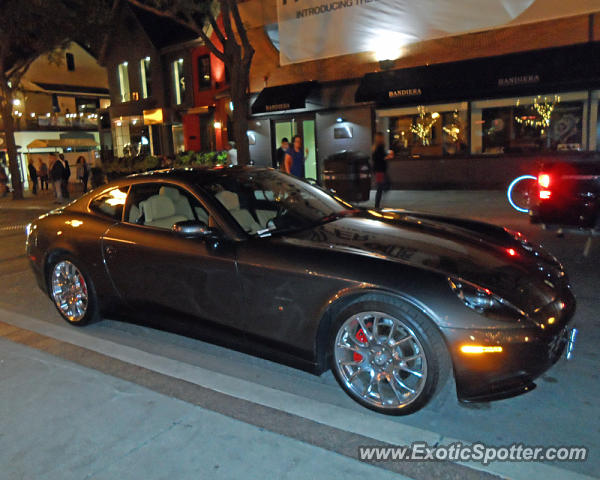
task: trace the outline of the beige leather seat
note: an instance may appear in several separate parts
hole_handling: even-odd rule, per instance
[[[169,229],[176,223],[180,221],[189,220],[185,216],[176,214],[174,203],[170,198],[165,195],[155,195],[142,202],[140,202],[139,207],[144,216],[144,225],[152,226]]]
[[[177,188],[164,186],[159,189],[159,195],[164,195],[170,198],[174,204],[175,210],[176,215],[181,215],[185,217],[189,220],[193,220],[195,218],[191,208],[189,200],[185,196],[181,194]]]
[[[260,224],[261,224],[262,228],[266,228],[269,220],[273,219],[276,215],[278,213],[272,210],[256,210],[256,214]]]
[[[141,212],[139,208],[135,205],[132,205],[129,212],[128,222],[133,223],[137,223],[141,216]]]
[[[230,191],[222,191],[214,195],[225,207],[234,218],[245,231],[250,233],[254,233],[262,228],[260,224],[256,222],[248,210],[240,208],[239,196],[235,193]]]

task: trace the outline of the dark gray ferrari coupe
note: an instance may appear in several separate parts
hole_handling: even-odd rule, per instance
[[[94,190],[65,207],[47,213],[27,227],[27,252],[40,287],[48,294],[63,317],[73,325],[82,326],[110,314],[225,345],[320,374],[330,368],[341,386],[356,402],[381,413],[400,415],[420,410],[450,378],[461,401],[495,400],[533,389],[533,380],[572,350],[575,330],[568,326],[576,307],[565,270],[552,255],[508,229],[474,221],[399,210],[373,210],[358,208],[319,187],[271,169],[236,167],[229,168],[164,170],[125,177]]]

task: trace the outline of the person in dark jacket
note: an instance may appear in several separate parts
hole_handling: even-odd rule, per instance
[[[55,203],[63,203],[63,189],[62,187],[64,179],[64,168],[63,163],[59,160],[55,154],[50,154],[50,181],[54,189],[55,197]]]
[[[38,177],[36,167],[35,169],[33,158],[30,157],[28,163],[28,168],[30,180],[31,181],[32,191],[34,195],[37,195],[37,191]]]
[[[277,149],[276,154],[275,163],[273,166],[273,168],[283,169],[285,157],[290,147],[288,137],[282,138],[280,147]]]
[[[64,199],[69,199],[70,197],[68,186],[69,180],[71,174],[70,167],[68,162],[63,154],[59,154],[60,161],[63,166],[63,180],[61,185],[62,189],[62,195]]]
[[[385,149],[385,140],[382,132],[377,132],[375,135],[375,140],[372,149],[372,166],[375,177],[375,180],[377,188],[375,200],[375,207],[376,209],[380,208],[383,192],[389,190],[390,186],[389,178],[387,173],[388,161],[392,156],[391,151],[389,154]]]

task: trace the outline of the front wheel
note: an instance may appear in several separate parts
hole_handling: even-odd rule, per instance
[[[72,325],[83,326],[97,320],[99,316],[95,291],[91,281],[82,268],[78,265],[76,260],[69,256],[63,256],[53,261],[49,266],[48,283],[48,291],[57,309],[63,318]]]
[[[377,302],[361,302],[351,306],[340,314],[334,326],[331,337],[331,367],[338,382],[348,395],[363,406],[381,413],[392,415],[404,415],[412,413],[423,407],[444,384],[451,369],[449,357],[445,343],[431,321],[410,304],[394,305]]]

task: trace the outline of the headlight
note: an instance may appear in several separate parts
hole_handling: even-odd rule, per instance
[[[527,316],[525,312],[513,305],[509,302],[494,294],[490,290],[476,286],[472,284],[454,279],[448,278],[449,284],[452,290],[463,303],[469,308],[487,317],[507,321],[518,321]]]

